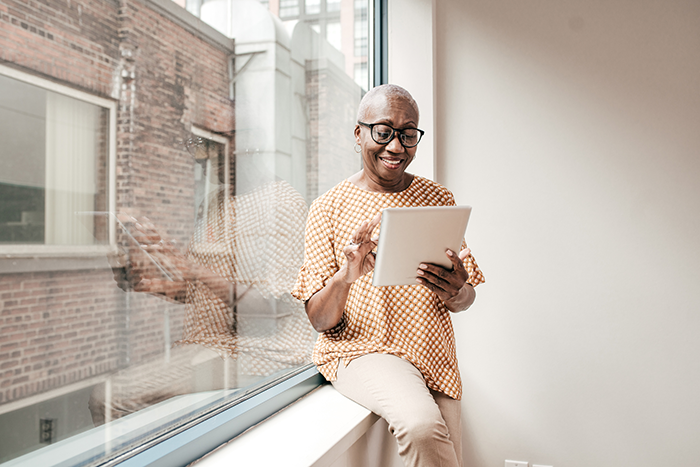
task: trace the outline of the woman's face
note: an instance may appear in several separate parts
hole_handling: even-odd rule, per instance
[[[379,191],[401,191],[407,187],[412,177],[404,172],[413,159],[417,148],[403,148],[397,133],[388,144],[378,144],[372,138],[370,129],[364,126],[357,125],[355,129],[355,137],[362,150],[363,168],[369,188]],[[418,127],[418,114],[410,104],[402,98],[379,95],[374,98],[365,115],[363,123],[372,124],[382,123],[388,125],[396,130]]]

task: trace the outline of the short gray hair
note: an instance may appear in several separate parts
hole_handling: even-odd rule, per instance
[[[366,117],[367,112],[375,98],[379,96],[386,96],[387,98],[404,99],[412,106],[415,111],[417,116],[419,116],[419,110],[417,104],[409,92],[405,89],[397,85],[391,84],[384,84],[375,87],[368,91],[364,96],[361,101],[358,109],[357,118],[358,121],[363,121]]]

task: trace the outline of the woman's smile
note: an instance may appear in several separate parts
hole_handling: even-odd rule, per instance
[[[383,166],[390,170],[396,170],[401,168],[404,159],[392,157],[385,157],[377,156],[380,161],[381,161]]]

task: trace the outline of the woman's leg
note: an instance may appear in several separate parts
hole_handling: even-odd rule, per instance
[[[431,390],[430,391],[440,410],[448,429],[450,435],[450,439],[453,443],[460,467],[463,465],[462,452],[462,434],[461,411],[461,402],[450,397],[440,392]]]
[[[400,455],[406,467],[460,467],[461,452],[456,451],[440,407],[426,385],[422,374],[409,362],[393,355],[372,353],[355,359],[346,367],[340,366],[337,379],[333,384],[340,393],[378,414],[388,422],[389,428],[397,440]],[[443,408],[456,407],[459,416],[459,401],[452,405],[443,400]]]

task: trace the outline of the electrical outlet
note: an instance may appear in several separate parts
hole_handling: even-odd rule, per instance
[[[505,467],[529,467],[529,462],[522,461],[506,460],[505,463]]]

